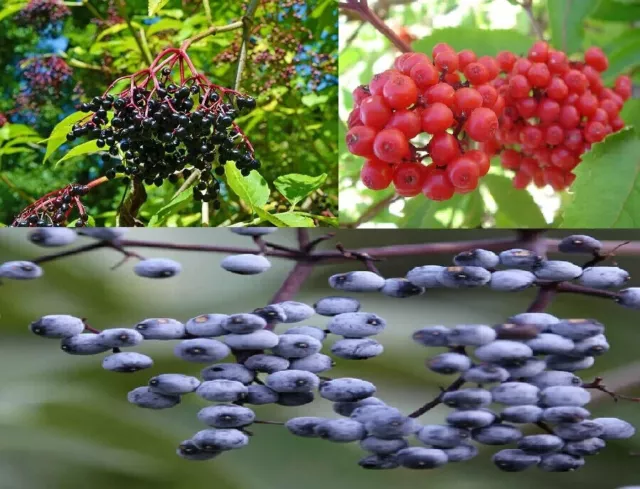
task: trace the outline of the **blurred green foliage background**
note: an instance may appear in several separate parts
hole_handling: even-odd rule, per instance
[[[356,465],[362,453],[356,444],[343,445],[291,436],[282,426],[255,425],[250,446],[207,462],[187,462],[174,454],[177,444],[202,428],[195,415],[205,402],[195,396],[186,396],[182,404],[167,411],[146,411],[126,403],[126,393],[158,373],[177,372],[197,375],[202,366],[177,360],[172,354],[173,342],[150,342],[139,349],[155,358],[153,369],[129,375],[106,372],[100,368],[101,357],[76,357],[63,354],[56,341],[38,338],[28,332],[27,325],[42,314],[66,313],[88,318],[95,328],[132,326],[145,317],[174,317],[181,320],[203,313],[248,311],[267,303],[293,264],[273,258],[273,268],[263,275],[250,278],[229,274],[218,267],[223,255],[138,249],[144,255],[178,259],[184,266],[183,274],[168,280],[146,280],[133,274],[131,262],[111,272],[110,268],[121,259],[116,252],[103,250],[46,264],[43,278],[33,281],[5,281],[0,288],[0,489],[111,489],[115,487],[159,489],[209,488],[230,489],[424,488],[439,489],[566,489],[610,489],[640,483],[637,454],[640,450],[640,438],[610,442],[602,454],[588,459],[585,467],[575,473],[549,474],[535,469],[519,474],[499,472],[489,460],[495,450],[486,446],[475,460],[430,471],[365,471]],[[526,308],[536,292],[532,290],[511,294],[479,290],[431,290],[422,296],[398,301],[378,294],[358,294],[363,310],[378,313],[389,322],[386,330],[378,339],[386,346],[383,356],[364,362],[340,361],[331,376],[358,376],[376,383],[380,398],[409,412],[435,396],[451,380],[425,370],[424,359],[436,353],[436,349],[425,349],[409,339],[413,330],[432,324],[497,323]],[[610,301],[562,294],[548,311],[561,317],[593,317],[605,323],[612,350],[582,375],[587,381],[600,374],[611,384],[630,384],[624,394],[640,396],[640,365],[638,358],[640,312],[627,310]],[[349,249],[384,245],[508,237],[512,231],[339,231],[336,238]],[[181,243],[250,246],[250,240],[223,230],[155,230],[130,230],[128,238]],[[25,230],[0,230],[0,262],[37,257],[48,252],[28,243]],[[319,266],[296,299],[310,303],[333,292],[326,283],[330,274],[359,268],[355,263]],[[256,406],[259,419],[282,420],[301,415],[333,416],[329,401],[321,400],[299,408]],[[595,416],[617,416],[640,426],[640,405],[603,397],[588,406]],[[412,266],[451,263],[451,255],[391,258],[378,264],[384,276],[403,276]],[[600,239],[640,240],[640,231],[602,232],[594,234]],[[619,256],[618,264],[640,278],[640,257]],[[421,418],[423,423],[441,423],[448,410],[439,407]],[[282,230],[271,236],[276,243],[293,245],[295,241],[294,231]],[[327,318],[313,317],[308,324],[323,326]],[[330,250],[336,240],[324,244]],[[630,286],[640,284],[632,278]]]

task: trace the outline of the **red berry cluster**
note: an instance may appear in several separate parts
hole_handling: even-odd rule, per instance
[[[44,57],[34,57],[23,59],[19,64],[22,69],[22,76],[25,82],[25,86],[23,91],[36,101],[43,102],[47,100],[58,99],[63,95],[63,88],[71,79],[73,72],[71,68],[64,59],[58,56],[53,55]]]
[[[580,155],[608,134],[625,126],[618,113],[631,94],[631,79],[620,76],[614,90],[604,87],[600,75],[608,66],[607,58],[598,47],[587,51],[584,63],[570,62],[565,54],[551,49],[545,42],[534,44],[527,58],[520,58],[509,52],[502,52],[495,58],[488,56],[479,57],[471,50],[456,52],[445,43],[434,46],[431,58],[423,53],[404,53],[395,60],[394,68],[374,76],[370,84],[357,87],[353,92],[354,108],[349,117],[346,140],[350,153],[367,158],[361,170],[361,180],[369,189],[382,190],[393,184],[398,195],[409,197],[422,193],[431,200],[449,200],[454,194],[472,192],[490,168],[490,157],[502,151],[503,166],[516,172],[514,187],[523,188],[532,182],[561,190],[570,185],[575,177],[570,171],[579,163]],[[427,144],[416,142],[423,133],[429,138]]]
[[[28,4],[22,9],[16,18],[18,25],[32,27],[39,31],[46,31],[50,25],[55,24],[71,14],[70,9],[60,0],[30,0]]]
[[[590,149],[592,144],[602,141],[606,136],[623,128],[625,124],[619,115],[624,103],[631,97],[632,83],[630,77],[622,76],[618,78],[613,89],[604,86],[600,73],[608,70],[608,59],[600,48],[592,47],[585,52],[584,61],[570,61],[565,53],[552,49],[546,42],[540,41],[534,44],[526,57],[519,58],[507,51],[501,52],[497,57],[500,69],[506,75],[494,80],[493,85],[504,98],[506,103],[495,140],[485,148],[491,153],[500,149],[503,168],[516,171],[513,184],[517,188],[524,188],[532,183],[539,187],[549,185],[558,192],[569,187],[576,178],[572,171],[581,161],[581,156]]]
[[[480,143],[494,140],[499,124],[498,118],[504,106],[504,100],[490,84],[500,74],[497,62],[491,57],[478,57],[471,51],[456,52],[447,44],[438,44],[432,51],[433,61],[424,53],[406,53],[396,59],[394,68],[374,76],[369,86],[359,86],[353,93],[355,107],[349,118],[349,129],[346,139],[350,153],[368,158],[361,171],[361,179],[368,188],[380,191],[393,183],[398,194],[409,197],[422,193],[431,200],[448,200],[456,193],[466,193],[476,189],[480,178],[489,171],[490,159],[484,151],[470,148],[472,140]],[[432,137],[427,144],[422,146],[409,142],[424,132]]]
[[[31,204],[20,213],[14,220],[11,225],[13,227],[61,227],[66,226],[74,211],[77,210],[79,218],[76,222],[75,227],[83,227],[87,224],[89,217],[81,200],[83,196],[87,195],[91,189],[91,185],[86,186],[77,184],[70,184],[63,188],[50,193]]]

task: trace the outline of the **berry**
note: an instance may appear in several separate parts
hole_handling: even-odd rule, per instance
[[[496,114],[490,109],[482,107],[473,111],[469,117],[465,125],[465,130],[472,139],[479,142],[485,142],[491,140],[494,136],[498,128],[498,120]]]
[[[149,318],[138,323],[135,328],[145,339],[164,340],[181,339],[184,335],[186,330],[184,324],[174,319],[166,318]]]
[[[358,312],[360,309],[360,303],[358,300],[348,297],[333,296],[329,297],[326,297],[317,301],[313,306],[316,313],[325,316],[335,316],[339,314],[353,312]]]
[[[153,377],[149,380],[149,390],[152,392],[170,396],[187,394],[196,390],[200,384],[200,382],[197,378],[180,374],[160,374],[160,375]]]
[[[152,409],[164,409],[173,407],[180,403],[180,396],[167,395],[151,391],[149,387],[143,386],[145,387],[139,387],[134,389],[128,393],[127,398],[129,402],[143,408]]]
[[[228,356],[231,352],[228,346],[214,339],[200,338],[195,339],[190,339],[182,341],[175,346],[174,353],[177,357],[189,362],[196,362],[209,363],[216,362],[223,359]]]
[[[29,327],[30,331],[39,336],[50,338],[69,338],[78,335],[84,331],[85,327],[84,323],[81,319],[67,315],[46,315],[31,323]]]
[[[351,272],[333,275],[329,279],[329,284],[333,289],[355,292],[365,292],[378,291],[384,286],[385,280],[384,278],[372,272],[364,271],[360,271],[356,272]]]
[[[74,242],[77,238],[77,234],[73,229],[65,228],[41,228],[35,230],[29,234],[29,240],[36,245],[44,247],[59,247],[68,245]]]
[[[447,175],[455,188],[466,190],[472,190],[477,187],[480,174],[480,170],[475,161],[467,157],[462,156],[450,163],[447,168]]]
[[[223,326],[229,316],[224,314],[204,314],[190,319],[185,324],[186,332],[193,336],[212,337],[227,335],[227,331]]]
[[[206,400],[217,402],[235,402],[244,400],[248,392],[248,388],[240,382],[231,380],[218,379],[216,380],[202,382],[197,388],[196,394]]]
[[[63,338],[61,341],[61,349],[66,353],[74,355],[93,355],[107,351],[111,348],[104,345],[100,340],[99,335],[91,333],[92,334],[80,334]]]
[[[173,260],[160,258],[153,259],[148,259],[139,261],[134,268],[134,273],[139,276],[149,278],[167,278],[172,277],[180,273],[182,269],[181,264]]]
[[[422,112],[422,130],[427,133],[434,134],[440,133],[445,131],[453,125],[454,119],[453,113],[448,106],[440,102],[436,102],[431,105]]]
[[[399,74],[389,79],[384,85],[382,93],[387,105],[393,109],[399,110],[406,109],[411,106],[417,101],[418,93],[418,89],[413,79],[408,76]]]
[[[522,450],[514,449],[504,449],[494,454],[492,458],[493,463],[501,470],[508,472],[520,472],[530,467],[538,464],[541,460],[539,456],[529,454]]]
[[[261,255],[247,254],[241,254],[237,255],[231,255],[224,258],[220,265],[222,268],[233,273],[244,275],[253,275],[262,273],[271,268],[271,263],[267,258]]]
[[[355,360],[362,360],[374,357],[383,353],[383,345],[372,339],[367,338],[365,339],[344,339],[336,341],[331,347],[331,353],[340,358]]]
[[[134,329],[120,328],[116,328],[112,329],[106,329],[96,336],[103,345],[109,348],[118,348],[135,346],[141,343],[145,339],[139,332]]]
[[[102,366],[105,370],[116,372],[131,373],[144,369],[150,368],[153,364],[153,360],[149,356],[134,352],[121,352],[107,356],[103,359]]]
[[[258,330],[251,333],[231,334],[227,334],[224,339],[224,343],[230,348],[237,350],[259,350],[273,348],[279,343],[280,339],[275,333],[267,330]]]
[[[352,154],[365,157],[373,156],[373,143],[377,133],[375,129],[365,126],[356,126],[349,130],[346,136],[347,147]]]
[[[0,278],[3,278],[15,280],[26,280],[35,279],[41,277],[44,271],[39,266],[34,263],[26,261],[11,261],[0,264]]]
[[[287,334],[283,335],[280,335],[277,345],[273,346],[272,349],[273,353],[288,359],[297,358],[303,358],[319,352],[322,347],[322,343],[312,336],[300,334]]]
[[[415,163],[405,163],[397,167],[394,172],[393,182],[397,193],[406,197],[411,197],[417,195],[421,192],[426,173],[426,169],[423,165]]]

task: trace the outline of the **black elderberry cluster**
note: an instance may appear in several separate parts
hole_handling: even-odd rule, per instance
[[[89,187],[82,185],[72,184],[54,193],[44,197],[34,204],[30,206],[19,216],[14,221],[11,226],[14,227],[64,227],[71,213],[76,205],[75,198],[85,196],[89,191]],[[76,221],[76,227],[83,227],[87,224],[89,217],[85,212],[80,212],[78,221]]]
[[[112,180],[120,172],[149,185],[161,186],[165,179],[175,184],[180,178],[188,178],[196,168],[201,171],[200,183],[194,187],[195,200],[212,201],[215,208],[220,205],[216,199],[220,188],[218,177],[224,175],[226,163],[233,162],[245,177],[260,166],[243,134],[234,126],[234,118],[257,107],[255,99],[226,92],[220,88],[193,83],[179,86],[169,81],[170,70],[166,67],[162,73],[164,79],[153,91],[143,86],[128,90],[115,97],[109,94],[95,98],[81,106],[81,111],[93,113],[89,120],[74,125],[66,140],[71,141],[86,135],[106,151],[101,158],[108,169],[105,175]],[[109,118],[110,110],[114,114]]]

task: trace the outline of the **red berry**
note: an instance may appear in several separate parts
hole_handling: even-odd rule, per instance
[[[418,163],[403,163],[396,167],[393,178],[393,182],[397,193],[402,196],[407,197],[412,197],[421,193],[423,184],[425,179],[426,168],[422,165]]]
[[[433,57],[434,61],[438,54],[445,52],[448,52],[455,53],[455,52],[452,47],[445,43],[439,43],[434,46],[434,47],[432,51],[432,59]]]
[[[467,79],[471,84],[475,85],[479,85],[487,83],[490,79],[490,74],[486,67],[482,64],[478,62],[472,62],[464,68],[464,74]]]
[[[526,97],[516,101],[516,108],[519,114],[522,118],[527,119],[533,117],[536,113],[538,109],[538,103],[536,99],[532,97]]]
[[[443,51],[438,54],[434,59],[434,63],[441,71],[451,73],[455,72],[458,68],[458,58],[456,53],[452,51]]]
[[[495,103],[491,109],[495,112],[497,116],[501,116],[502,115],[504,110],[505,110],[506,103],[505,99],[502,95],[498,95],[497,99]]]
[[[409,53],[405,53],[399,56],[395,61],[394,66],[397,70],[406,75],[409,75],[410,72],[415,65],[423,62],[431,64],[431,60],[426,54],[417,52],[411,52]]]
[[[447,132],[441,132],[434,135],[428,144],[429,154],[433,162],[438,166],[445,166],[460,155],[461,151],[457,140],[453,135]]]
[[[528,97],[531,90],[531,86],[527,78],[523,75],[514,75],[509,81],[509,92],[510,96],[516,99]]]
[[[469,158],[464,155],[462,155],[447,166],[447,174],[454,187],[465,190],[475,189],[478,184],[480,173],[479,168],[473,159]]]
[[[542,130],[536,126],[526,126],[521,130],[520,135],[520,141],[523,145],[529,149],[533,149],[537,148],[542,145],[544,140],[544,136]]]
[[[480,142],[484,142],[493,138],[499,126],[496,114],[490,109],[482,107],[473,111],[469,117],[465,125],[465,129],[468,135],[474,140]]]
[[[477,57],[475,53],[471,50],[467,50],[459,51],[458,56],[458,64],[460,70],[464,70],[467,65],[476,61]]]
[[[371,95],[371,94],[367,86],[362,85],[353,90],[352,95],[354,102],[354,103],[357,107],[363,100]]]
[[[374,95],[364,100],[363,101],[360,106],[360,118],[365,125],[377,129],[383,129],[392,117],[392,111],[386,103],[384,98],[378,95]]]
[[[547,145],[554,146],[558,145],[564,142],[565,138],[565,133],[561,126],[557,124],[549,125],[545,130],[545,142]]]
[[[439,102],[444,104],[450,108],[453,104],[455,93],[455,89],[450,85],[446,83],[439,83],[427,89],[425,94],[427,103],[431,104]]]
[[[604,109],[600,108],[599,107],[589,119],[589,122],[600,122],[604,125],[609,123],[609,118],[608,114]]]
[[[546,64],[542,63],[534,63],[528,72],[527,77],[530,83],[533,87],[542,88],[547,87],[551,80],[551,74]]]
[[[532,176],[524,172],[517,171],[513,179],[513,187],[517,189],[522,190],[526,188],[530,184],[532,180]]]
[[[525,58],[519,58],[514,64],[511,73],[513,76],[517,75],[521,75],[526,76],[529,70],[533,64],[532,62]]]
[[[520,166],[522,157],[521,158],[521,154],[511,149],[507,149],[502,152],[500,156],[503,168],[511,170],[518,170]]]
[[[423,194],[429,199],[435,201],[445,201],[451,199],[455,193],[455,188],[448,177],[446,171],[433,168],[429,168],[426,175],[422,189]]]
[[[594,143],[601,142],[606,137],[607,133],[605,125],[600,122],[589,122],[586,126],[584,130],[584,139],[590,143]]]
[[[609,63],[608,59],[604,52],[598,47],[591,47],[586,51],[585,56],[585,62],[589,65],[595,69],[600,72],[604,72],[608,69]]]
[[[554,122],[559,118],[561,110],[560,104],[554,100],[548,99],[543,99],[538,106],[537,115],[541,122],[546,124]]]
[[[422,127],[423,131],[432,134],[440,133],[451,127],[454,121],[454,116],[452,110],[442,103],[435,103],[423,110],[422,117]]]
[[[507,73],[511,72],[515,63],[516,63],[517,57],[512,53],[508,51],[501,51],[497,56],[497,60],[499,67],[502,72]]]
[[[623,119],[619,116],[618,115],[611,123],[612,129],[617,132],[625,127],[625,123]]]
[[[372,95],[382,95],[385,84],[391,79],[396,76],[400,74],[397,70],[387,70],[379,74],[374,75],[369,85],[369,89]]]
[[[575,152],[580,150],[583,146],[584,142],[582,132],[581,130],[576,128],[566,131],[565,132],[564,146]]]
[[[585,65],[582,69],[582,73],[584,74],[587,79],[589,83],[590,90],[595,93],[600,92],[604,88],[604,84],[601,77],[600,73],[596,69],[589,65]]]
[[[620,111],[615,101],[611,99],[605,99],[600,101],[599,107],[605,111],[609,117],[609,121],[615,120],[618,116]]]
[[[561,107],[560,114],[558,120],[560,125],[565,129],[572,129],[576,128],[580,124],[581,118],[580,114],[578,110],[575,106],[571,105],[565,105]]]
[[[489,156],[486,152],[479,150],[466,151],[465,156],[474,161],[478,167],[479,171],[479,176],[482,177],[488,173],[490,169],[490,160]]]
[[[498,153],[503,147],[493,138],[492,140],[485,142],[479,144],[478,146],[480,151],[484,152],[488,157],[492,157]]]
[[[627,100],[631,97],[633,90],[633,86],[631,78],[627,76],[619,76],[615,82],[615,91],[619,96],[623,98],[623,100]]]
[[[394,128],[402,131],[405,136],[408,140],[412,139],[418,135],[421,131],[421,118],[419,114],[416,110],[400,110],[393,113],[393,114],[389,122],[386,126],[386,128]]]
[[[357,126],[349,130],[346,135],[346,140],[347,146],[350,152],[355,155],[366,157],[373,155],[373,143],[377,133],[375,129],[365,126]]]
[[[439,78],[437,69],[429,62],[421,62],[413,66],[410,72],[410,75],[419,89],[423,90],[438,83]]]
[[[566,99],[569,94],[569,89],[566,84],[561,78],[553,77],[550,82],[546,89],[546,93],[548,97],[554,100],[558,101],[562,101]]]
[[[544,180],[546,184],[551,186],[554,190],[559,191],[563,191],[566,187],[565,172],[555,167],[548,167],[543,170]]]
[[[523,157],[519,169],[519,173],[523,173],[533,177],[539,169],[539,165],[535,159],[531,157]]]
[[[577,165],[578,161],[573,152],[565,147],[561,146],[554,149],[551,153],[551,161],[552,165],[566,172],[573,170]]]
[[[363,122],[361,121],[360,114],[360,109],[361,108],[357,107],[349,114],[348,121],[348,128],[350,128],[363,125]]]
[[[482,84],[484,85],[477,86],[476,89],[481,96],[483,101],[481,105],[488,108],[492,108],[496,103],[498,99],[498,93],[496,89],[492,86],[488,84]]]
[[[404,134],[399,129],[384,129],[377,134],[374,141],[374,153],[378,159],[390,163],[395,163],[399,162],[410,154],[409,144]]]
[[[487,70],[489,74],[489,80],[495,79],[498,75],[500,71],[499,66],[497,62],[493,57],[489,56],[483,56],[478,59],[478,62],[484,66]]]
[[[549,49],[549,45],[544,41],[537,41],[533,45],[529,51],[528,56],[529,60],[535,63],[546,63],[548,59]]]
[[[397,75],[388,80],[383,89],[383,95],[388,106],[394,109],[405,109],[416,103],[418,95],[418,90],[416,84],[409,76],[403,75]]]
[[[558,51],[550,51],[548,55],[547,65],[551,73],[563,75],[569,71],[570,69],[569,61],[567,56],[564,52]]]
[[[574,69],[569,71],[564,75],[563,79],[570,91],[576,93],[580,95],[584,93],[588,87],[588,81],[584,74],[577,70]]]
[[[580,112],[582,116],[590,117],[594,114],[597,109],[599,105],[598,98],[589,91],[588,91],[581,95],[576,104],[576,106]]]
[[[472,88],[461,88],[455,92],[454,101],[454,108],[456,115],[469,114],[474,110],[483,106],[483,99],[481,94],[476,90]]]
[[[371,159],[366,161],[361,169],[360,176],[361,180],[366,187],[372,190],[383,190],[389,187],[393,179],[393,165],[376,159]]]
[[[453,86],[455,86],[461,82],[461,78],[459,74],[460,73],[455,72],[453,73],[446,73],[444,76],[444,82],[445,82]]]

